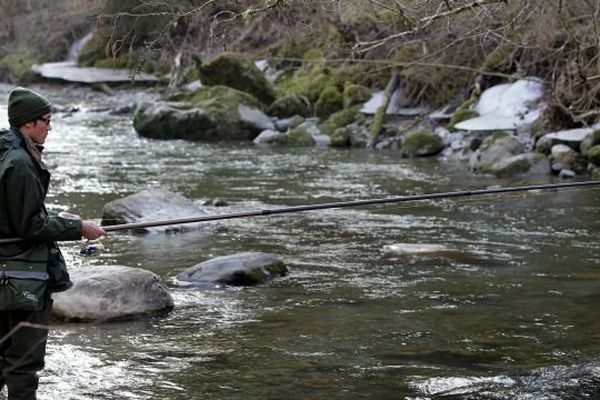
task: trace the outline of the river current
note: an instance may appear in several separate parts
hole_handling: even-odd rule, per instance
[[[97,265],[124,265],[145,268],[160,275],[175,299],[174,311],[129,322],[54,324],[50,333],[46,368],[41,374],[40,399],[432,399],[530,399],[535,400],[597,398],[600,385],[600,322],[597,315],[600,298],[600,189],[583,189],[371,206],[225,221],[219,231],[139,235],[115,233],[103,241],[107,250],[98,257],[84,258],[78,255],[82,242],[61,245],[71,269]],[[118,91],[111,97],[71,86],[39,87],[58,107],[44,154],[53,176],[47,203],[56,210],[67,210],[99,221],[104,203],[149,188],[164,188],[201,203],[209,198],[225,200],[227,207],[206,206],[210,214],[296,205],[510,185],[548,183],[554,179],[507,180],[471,175],[463,163],[440,159],[402,159],[397,152],[319,148],[265,148],[246,143],[200,143],[150,140],[138,137],[131,125],[131,114],[113,115],[108,110],[156,96],[148,91]],[[265,285],[246,288],[217,287],[213,289],[182,287],[173,279],[177,273],[203,260],[244,251],[265,251],[285,260],[290,274]],[[446,250],[432,254],[401,254],[410,245],[442,245]],[[0,126],[5,126],[7,86],[0,89]]]

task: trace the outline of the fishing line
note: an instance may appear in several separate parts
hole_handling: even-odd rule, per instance
[[[471,198],[488,195],[503,193],[528,192],[546,190],[588,187],[600,185],[600,180],[590,181],[561,183],[506,187],[498,187],[485,189],[443,192],[371,199],[348,201],[343,201],[274,208],[222,214],[207,215],[195,217],[121,224],[104,226],[104,230],[108,232],[174,225],[253,217],[329,209],[336,209],[393,203],[399,203],[419,201],[462,198]],[[22,238],[6,238],[0,240],[0,244],[19,242]]]

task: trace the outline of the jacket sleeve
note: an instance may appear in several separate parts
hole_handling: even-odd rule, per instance
[[[7,202],[9,216],[18,236],[22,238],[46,241],[77,240],[82,237],[82,220],[68,219],[55,216],[49,216],[44,204],[45,196],[45,191],[34,164],[30,160],[16,159],[12,166],[5,176],[6,192],[8,196]]]

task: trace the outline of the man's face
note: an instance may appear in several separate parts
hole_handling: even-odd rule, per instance
[[[26,123],[26,128],[23,133],[27,134],[31,140],[35,143],[40,144],[44,144],[49,131],[51,130],[51,112],[40,117],[34,121]]]

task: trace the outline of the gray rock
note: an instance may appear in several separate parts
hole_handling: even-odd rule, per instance
[[[592,147],[596,145],[600,145],[600,129],[596,129],[589,133],[584,139],[581,143],[579,149],[580,152],[583,156],[588,157],[589,151]]]
[[[472,171],[485,173],[490,172],[493,165],[503,159],[511,157],[524,151],[524,145],[515,138],[507,134],[500,134],[496,133],[486,138],[481,145],[471,156],[469,162],[469,167]]]
[[[321,134],[312,135],[316,147],[327,147],[331,145],[331,138],[327,135]]]
[[[557,144],[552,147],[551,152],[551,156],[554,161],[566,165],[570,169],[580,172],[584,171],[586,167],[586,163],[583,157],[572,148],[566,145],[562,144]]]
[[[277,276],[283,276],[288,272],[282,260],[270,254],[259,252],[245,252],[227,256],[218,257],[198,264],[189,268],[177,275],[177,279],[184,282],[189,282],[195,285],[210,286],[217,284],[223,284],[237,286],[244,286],[253,285],[266,282]]]
[[[179,194],[160,189],[145,190],[126,197],[109,202],[103,207],[102,216],[102,225],[109,225],[166,220],[185,218],[200,217],[207,214],[199,206]],[[217,225],[208,222],[206,223],[195,223],[136,229],[135,232],[154,232],[158,231],[171,232],[182,232],[197,229],[214,229]]]
[[[539,153],[523,153],[501,160],[493,165],[490,172],[499,177],[510,177],[518,175],[547,175],[551,173],[550,163],[547,157]]]
[[[73,287],[66,291],[53,294],[53,317],[60,320],[92,321],[103,320],[127,319],[142,315],[167,311],[172,309],[174,305],[172,297],[158,275],[142,269],[123,266],[91,266],[70,271],[71,279],[74,283]]]
[[[285,136],[285,133],[283,132],[278,131],[274,130],[263,130],[253,141],[253,143],[259,145],[264,144],[268,144],[276,142],[281,139],[281,137]]]
[[[249,107],[243,104],[238,105],[238,110],[241,121],[253,126],[260,131],[269,129],[270,130],[275,129],[275,126],[269,117],[265,113],[258,109]]]
[[[566,169],[562,169],[559,173],[559,177],[563,179],[573,179],[576,175],[575,171],[565,168]]]
[[[183,101],[151,102],[144,102],[139,105],[134,116],[133,125],[139,136],[161,139],[184,139],[198,141],[220,141],[231,140],[235,141],[252,140],[266,126],[274,128],[269,118],[258,112],[260,105],[259,101],[249,94],[224,86],[209,86],[198,89],[194,94],[189,93],[170,97]]]
[[[548,155],[551,153],[552,146],[554,145],[554,140],[546,135],[547,136],[543,136],[538,139],[535,145],[535,151],[543,154]]]

